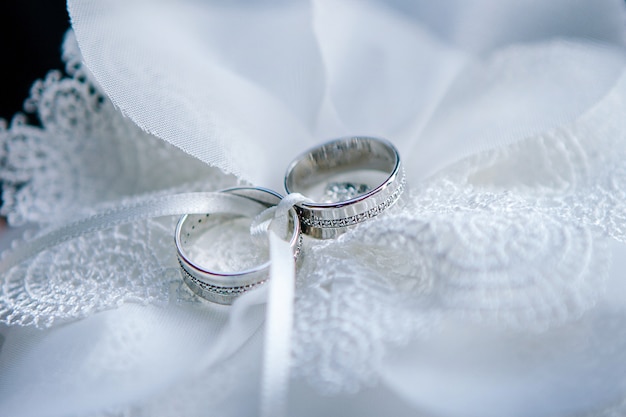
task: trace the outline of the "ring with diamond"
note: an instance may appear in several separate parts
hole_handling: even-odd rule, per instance
[[[253,256],[252,252],[262,250],[250,238],[250,220],[268,208],[277,205],[282,199],[281,195],[273,191],[261,188],[239,187],[221,191],[238,197],[226,213],[217,213],[185,215],[181,217],[176,227],[175,242],[183,279],[187,286],[197,295],[209,301],[221,304],[232,304],[237,297],[245,292],[262,285],[268,278],[270,263],[267,252]],[[246,243],[250,245],[245,247],[250,250],[245,254],[244,259],[238,258],[235,263],[240,266],[240,270],[232,272],[217,271],[218,267],[217,262],[223,263],[223,254],[217,255],[210,250],[210,246],[232,237],[225,228],[230,226],[233,230],[237,224],[242,228],[237,236],[248,238],[247,242],[231,241],[232,247],[220,251],[239,254]],[[301,242],[300,225],[295,210],[291,209],[286,234],[294,254],[296,258],[300,250]],[[258,262],[259,257],[267,260]]]
[[[287,193],[298,192],[313,201],[296,204],[303,233],[319,239],[334,238],[352,226],[367,220],[380,214],[395,203],[403,192],[405,184],[405,176],[397,149],[387,140],[371,137],[356,136],[333,140],[318,146],[302,154],[291,163],[285,175],[285,186]]]

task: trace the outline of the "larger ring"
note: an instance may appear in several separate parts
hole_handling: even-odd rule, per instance
[[[219,213],[184,215],[180,219],[176,227],[175,240],[178,258],[181,269],[183,280],[192,291],[199,296],[209,301],[221,304],[232,304],[237,297],[243,293],[261,285],[268,279],[270,260],[250,268],[232,272],[215,271],[203,265],[191,255],[190,250],[196,242],[199,236],[215,225],[212,221],[212,215],[221,214],[232,217],[253,217],[265,209],[278,204],[283,199],[281,195],[273,191],[261,188],[239,187],[223,190],[222,192],[242,197],[228,209],[228,213]],[[296,212],[292,208],[290,212],[289,231],[289,242],[296,257],[300,249],[300,227]]]
[[[298,157],[290,164],[285,176],[285,188],[287,193],[298,192],[313,201],[296,205],[303,233],[321,239],[333,238],[346,231],[348,228],[378,215],[394,204],[404,190],[405,178],[398,151],[389,141],[377,138],[360,136],[336,139],[309,150]]]

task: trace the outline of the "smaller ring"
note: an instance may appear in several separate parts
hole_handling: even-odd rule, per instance
[[[268,189],[247,187],[238,187],[220,191],[239,197],[237,203],[233,203],[228,212],[220,212],[205,214],[184,215],[179,219],[175,233],[175,243],[183,280],[190,289],[197,295],[209,301],[221,304],[232,304],[237,297],[245,292],[258,287],[267,281],[269,274],[270,260],[250,268],[233,272],[217,272],[193,260],[188,249],[202,232],[206,232],[212,225],[212,215],[223,214],[231,218],[245,217],[252,218],[268,208],[277,205],[282,199],[281,195]],[[296,212],[292,208],[290,212],[289,231],[289,241],[295,257],[299,254],[301,243],[300,226]]]
[[[287,193],[298,192],[313,201],[296,205],[303,233],[316,238],[325,239],[336,237],[355,225],[375,217],[396,203],[405,188],[405,177],[398,151],[391,142],[380,138],[356,136],[336,139],[325,143],[309,150],[298,157],[290,164],[285,176],[285,188]]]

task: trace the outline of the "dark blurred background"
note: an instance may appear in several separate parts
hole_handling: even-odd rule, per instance
[[[24,1],[4,1],[0,9],[0,118],[9,121],[16,112],[23,111],[23,102],[28,97],[31,85],[36,79],[44,78],[48,71],[52,69],[63,69],[60,49],[64,34],[69,27],[69,18],[67,13],[65,0],[26,0]]]

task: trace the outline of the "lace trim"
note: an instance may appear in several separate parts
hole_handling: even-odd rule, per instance
[[[69,31],[63,44],[63,57],[69,77],[63,78],[58,71],[51,71],[44,80],[36,81],[31,90],[31,97],[25,102],[25,109],[36,114],[41,122],[42,128],[27,125],[23,115],[16,115],[7,128],[5,123],[0,123],[0,180],[2,184],[3,203],[0,212],[14,226],[30,223],[46,224],[63,222],[81,212],[83,207],[89,207],[102,202],[142,193],[170,188],[203,179],[208,182],[216,176],[216,171],[161,140],[140,130],[134,123],[122,115],[102,93],[83,63],[73,33]]]
[[[308,266],[300,272],[296,312],[296,342],[295,353],[298,373],[324,392],[355,391],[363,384],[372,384],[373,374],[389,346],[403,343],[403,338],[427,337],[441,317],[492,325],[524,332],[542,331],[576,320],[596,305],[606,288],[606,280],[611,260],[607,245],[610,237],[625,242],[625,130],[623,119],[612,116],[625,105],[619,87],[572,126],[469,158],[454,165],[422,184],[415,184],[397,212],[363,224],[337,240],[307,251]]]

